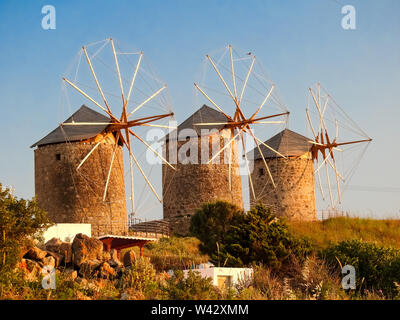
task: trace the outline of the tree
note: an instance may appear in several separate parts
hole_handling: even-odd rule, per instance
[[[273,214],[272,209],[262,205],[258,205],[245,214],[234,213],[227,219],[223,219],[225,212],[218,218],[218,209],[219,207],[216,203],[205,206],[193,216],[194,233],[200,240],[203,244],[199,249],[210,255],[212,262],[219,265],[234,267],[242,267],[259,261],[274,270],[279,270],[284,263],[288,262],[290,256],[293,255],[301,260],[311,252],[311,246],[306,240],[295,238],[289,231],[284,221],[278,218]],[[210,207],[213,208],[211,217],[209,214]],[[212,241],[218,241],[218,247],[216,244],[212,245]],[[219,225],[216,229],[210,226]]]
[[[0,183],[0,269],[13,267],[19,258],[19,248],[26,245],[29,240],[38,239],[43,231],[51,225],[51,223],[47,216],[47,213],[38,207],[35,199],[31,200],[18,199],[11,194],[9,189],[5,188],[4,189]]]
[[[218,202],[204,204],[201,209],[197,210],[195,214],[191,217],[190,228],[190,233],[196,237],[201,241],[199,248],[203,253],[211,255],[218,250],[218,246],[224,242],[232,223],[241,219],[244,214],[242,210],[233,204],[223,201],[216,201]]]

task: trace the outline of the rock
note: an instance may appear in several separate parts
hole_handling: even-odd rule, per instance
[[[103,256],[103,243],[99,240],[95,238],[91,238],[81,233],[76,235],[73,241],[72,245],[73,263],[78,267],[80,267],[82,263],[92,260],[101,260]]]
[[[119,261],[118,254],[117,250],[113,249],[110,251],[110,255],[111,257],[109,261],[108,259],[108,264],[109,262],[110,266],[114,268],[123,266],[123,264],[120,260]]]
[[[64,272],[65,275],[69,280],[74,281],[74,280],[78,278],[77,277],[78,275],[76,270],[70,269],[66,269]]]
[[[43,258],[45,258],[47,254],[47,252],[36,247],[32,247],[34,248],[30,248],[28,252],[24,255],[24,258],[27,258],[32,260],[39,261],[43,260]]]
[[[52,256],[46,256],[46,257],[42,259],[42,262],[44,266],[50,266],[54,268],[55,266],[56,268],[56,261],[54,257]]]
[[[50,239],[45,245],[46,252],[47,251],[53,252],[55,253],[62,256],[62,261],[61,259],[60,264],[65,263],[63,264],[67,264],[71,263],[72,259],[72,246],[70,243],[61,241],[62,240],[55,238]]]
[[[41,273],[42,272],[42,268],[40,264],[34,260],[24,259],[24,262],[26,266],[26,272],[24,278],[28,281],[36,281],[38,277]]]
[[[80,264],[79,275],[80,275],[85,278],[89,278],[90,276],[94,275],[95,272],[101,264],[101,262],[97,260],[86,260]]]
[[[136,256],[134,250],[129,250],[129,251],[125,253],[123,259],[123,263],[125,267],[131,266],[134,262],[136,258]]]
[[[61,265],[61,261],[62,262],[64,257],[61,255],[54,252],[48,251],[47,250],[47,254],[46,258],[51,256],[52,257],[54,258],[55,262],[55,267],[57,267]]]
[[[99,272],[99,276],[102,278],[109,279],[114,277],[116,273],[116,272],[107,262],[103,262],[103,263],[100,267]]]

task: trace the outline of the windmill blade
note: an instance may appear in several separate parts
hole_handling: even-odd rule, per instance
[[[207,100],[211,103],[223,114],[230,120],[233,121],[233,119],[222,110],[208,95],[200,88],[198,84],[194,83],[194,85],[203,95]]]
[[[266,96],[257,110],[250,118],[251,120],[255,118],[254,117],[258,114],[261,109],[265,104],[268,99],[272,93],[273,90],[275,86],[273,85],[272,84],[271,88]]]
[[[288,158],[268,145],[264,142],[255,136],[254,137],[255,139],[263,145],[278,155],[286,159],[288,159]]]
[[[334,207],[332,192],[331,187],[330,180],[329,176],[328,167],[327,163],[325,161],[325,169],[328,186],[330,201],[332,208]]]
[[[232,53],[232,47],[233,46],[229,45],[230,57],[231,67],[232,79],[234,91],[234,95],[235,97],[236,103],[238,103],[237,98],[236,84],[235,73],[233,58]]]
[[[111,113],[102,106],[96,101],[87,94],[73,83],[66,78],[64,76],[63,80],[66,82],[77,91],[84,96],[89,100],[92,102],[102,110],[107,113],[110,117],[119,122],[119,120]]]
[[[90,59],[87,53],[85,46],[83,46],[82,49],[84,53],[88,64],[97,87],[100,93],[106,107],[109,113],[112,113],[107,101],[107,100],[103,92],[96,75],[94,70]]]
[[[218,75],[223,84],[233,100],[236,104],[236,100],[234,96],[228,86],[218,69],[217,67],[210,56],[208,55],[206,55],[207,58],[210,62],[214,69]]]
[[[268,165],[265,158],[262,153],[261,149],[258,142],[255,137],[250,127],[248,125],[249,131],[255,142],[259,153],[262,159],[267,172],[274,188],[276,188],[276,185],[274,181],[273,177],[271,173]]]
[[[135,108],[135,109],[128,114],[127,117],[128,118],[134,113],[137,111],[147,103],[155,97],[165,89],[166,89],[167,86],[165,85],[160,88],[160,89],[155,92],[149,97]]]
[[[149,187],[160,203],[162,203],[162,202],[161,198],[160,198],[155,190],[155,189],[151,183],[148,178],[145,174],[142,168],[139,163],[135,157],[132,152],[129,152],[136,165],[144,178]]]
[[[318,136],[316,134],[310,118],[309,111],[308,107],[307,109],[306,107],[306,113],[308,122],[312,132],[312,133],[314,137]]]
[[[84,158],[80,163],[77,168],[76,170],[80,170],[79,169],[85,162],[95,150],[106,137],[106,134],[100,141],[95,144],[95,145]]]
[[[123,105],[125,106],[124,90],[122,80],[120,71],[119,66],[118,60],[115,49],[114,42],[112,38],[110,38],[110,42],[112,47],[113,54],[115,63],[118,76],[121,93],[122,101]]]
[[[127,97],[126,102],[126,106],[128,106],[132,90],[137,74],[140,66],[143,55],[143,52],[140,52],[139,58],[135,68],[134,74],[131,81]]]
[[[318,180],[318,185],[321,193],[322,199],[325,200],[325,196],[322,186],[320,173],[318,170],[317,174],[318,178],[317,182]]]
[[[253,199],[256,199],[256,197],[254,189],[253,182],[252,180],[250,171],[248,161],[247,154],[245,146],[243,134],[240,135],[241,138],[245,159],[247,171],[248,172],[249,182],[251,189],[253,197]]]
[[[230,140],[227,144],[225,144],[223,148],[219,148],[221,149],[209,160],[207,164],[209,164],[225,150],[242,132],[244,129],[244,127],[240,129],[236,135],[232,138]]]
[[[119,137],[120,135],[118,134],[117,140],[116,140],[113,151],[110,166],[108,172],[107,178],[106,180],[105,189],[103,195],[103,202],[105,202],[105,199],[107,194],[108,186],[112,169],[115,156],[116,151],[118,144]]]
[[[243,96],[245,91],[246,86],[252,70],[254,65],[255,60],[255,56],[253,56],[252,61],[246,76],[241,92],[239,102],[239,106],[242,101]]]
[[[148,148],[164,162],[174,170],[178,170],[171,164],[161,155],[153,148],[146,142],[135,133],[131,130],[129,128],[129,132],[145,145]]]

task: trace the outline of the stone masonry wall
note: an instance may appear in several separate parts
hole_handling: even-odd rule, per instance
[[[232,191],[229,186],[229,153],[222,152],[218,164],[211,163],[187,164],[179,163],[174,166],[178,169],[175,171],[165,164],[162,167],[163,176],[162,180],[163,188],[163,217],[169,222],[171,231],[180,234],[186,234],[189,228],[191,215],[205,203],[220,200],[224,200],[235,204],[243,208],[241,180],[239,169],[237,145],[234,141],[231,170],[231,181]],[[212,150],[219,150],[219,147],[223,147],[224,143],[228,137],[221,137],[218,144],[218,138],[210,136],[205,139],[209,139],[209,155],[211,159]],[[197,144],[197,138],[190,142],[183,141],[178,141],[178,150],[187,143]],[[201,151],[201,145],[199,142],[197,151],[200,159]],[[166,146],[168,151],[168,142]],[[226,161],[224,164],[224,156]]]
[[[252,174],[256,199],[252,199],[251,204],[252,208],[257,203],[262,203],[274,207],[275,213],[279,216],[284,216],[291,220],[304,221],[309,221],[316,220],[316,210],[315,187],[313,162],[308,156],[306,157],[285,159],[281,158],[266,159],[277,188],[275,190],[273,186],[265,167],[262,159],[256,160],[254,166],[254,170]]]
[[[113,150],[113,144],[101,143],[81,167],[77,170],[78,165],[93,147],[93,143],[85,143],[75,142],[73,143],[64,143],[41,146],[35,150],[35,192],[39,206],[48,213],[51,220],[56,223],[90,223],[92,227],[92,235],[96,236],[106,234],[126,234],[128,229],[124,182],[122,148],[118,147],[114,160],[109,182],[107,195],[104,203],[102,200]]]

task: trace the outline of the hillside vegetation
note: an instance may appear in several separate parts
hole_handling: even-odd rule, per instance
[[[400,220],[380,220],[357,218],[338,217],[340,218],[331,218],[323,221],[305,222],[287,222],[290,231],[297,236],[303,236],[309,239],[317,248],[322,249],[328,246],[342,241],[351,240],[358,240],[366,242],[372,242],[382,246],[400,248]]]

